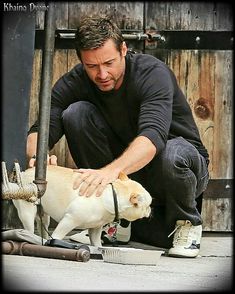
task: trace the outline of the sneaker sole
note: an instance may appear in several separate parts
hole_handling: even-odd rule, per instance
[[[168,256],[172,257],[187,258],[194,258],[198,256],[199,252],[195,253],[195,252],[192,254],[188,255],[180,253],[168,253]]]

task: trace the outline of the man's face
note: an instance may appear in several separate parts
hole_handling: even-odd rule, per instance
[[[125,57],[127,52],[127,48],[125,42],[123,42],[122,47],[120,53],[116,48],[113,40],[109,39],[104,44],[102,47],[96,49],[84,50],[81,51],[81,60],[87,73],[89,77],[97,86],[101,91],[109,91],[114,89],[117,90],[121,86],[123,79],[125,71]]]

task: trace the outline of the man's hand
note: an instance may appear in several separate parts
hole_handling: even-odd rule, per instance
[[[47,159],[47,164],[50,165],[57,165],[57,157],[54,155],[49,156],[48,154]],[[28,167],[31,168],[35,166],[36,164],[36,156],[33,156],[29,161]]]
[[[77,189],[81,184],[80,195],[83,196],[89,197],[95,192],[96,192],[96,196],[100,196],[108,184],[111,183],[117,179],[119,175],[119,171],[111,171],[106,168],[105,168],[97,170],[98,169],[74,169],[74,172],[77,172],[78,174],[77,178],[75,180],[73,185],[73,189]]]

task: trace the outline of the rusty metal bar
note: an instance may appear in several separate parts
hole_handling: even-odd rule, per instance
[[[54,49],[55,37],[55,10],[54,3],[50,1],[49,9],[46,14],[45,21],[45,43],[43,52],[42,63],[42,73],[40,91],[39,116],[39,126],[37,146],[37,157],[34,183],[38,186],[39,194],[39,198],[43,195],[46,189],[46,185],[47,183],[46,178],[47,156],[48,147],[49,127],[50,115],[51,93],[52,80],[53,62]]]
[[[59,259],[75,261],[86,262],[90,260],[90,252],[84,248],[79,248],[78,250],[74,249],[67,249],[55,247],[51,247],[40,245],[31,244],[27,242],[17,242],[15,241],[10,240],[2,242],[2,254],[19,255],[28,256],[41,257]]]
[[[136,40],[140,41],[145,40],[158,40],[165,41],[165,39],[159,34],[155,34],[137,33],[123,33],[122,35],[125,40]],[[75,39],[75,32],[58,32],[57,35],[58,38],[63,39]]]
[[[144,35],[148,35],[148,39],[143,40],[151,43],[152,42],[159,42],[154,46],[159,47],[166,49],[199,49],[222,50],[232,50],[234,42],[233,31],[209,31],[187,30],[157,30],[155,29],[150,31],[134,30],[121,30],[123,35],[126,35],[129,40],[137,41],[141,41],[139,34],[146,36]],[[74,42],[75,35],[76,29],[56,29],[55,48],[62,49],[75,49]],[[35,49],[43,49],[44,36],[45,32],[41,29],[36,29],[35,36]]]

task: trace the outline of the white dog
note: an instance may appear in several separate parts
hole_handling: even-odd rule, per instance
[[[71,169],[58,166],[49,165],[47,168],[47,187],[45,192],[41,199],[43,214],[42,220],[46,228],[48,228],[51,216],[58,224],[52,234],[52,238],[57,239],[62,239],[75,228],[80,229],[88,229],[89,236],[91,245],[96,246],[101,246],[101,235],[103,226],[114,221],[115,216],[115,212],[112,187],[110,183],[99,198],[94,195],[87,197],[79,195],[79,189],[73,190],[73,183],[77,173]],[[148,192],[138,183],[130,179],[125,174],[120,174],[120,177],[112,184],[117,196],[119,219],[124,218],[129,221],[133,221],[137,219],[150,216],[151,210],[150,205],[153,199]],[[37,205],[23,200],[12,200],[17,209],[19,217],[25,229],[34,233],[34,224],[36,218],[37,226],[39,229],[39,224],[37,214]],[[28,183],[33,182],[35,174],[35,168],[31,168],[21,173],[23,182]],[[44,239],[48,236],[44,234]]]

